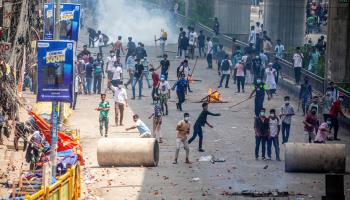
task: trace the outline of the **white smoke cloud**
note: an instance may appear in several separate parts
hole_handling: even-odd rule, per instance
[[[175,33],[175,23],[171,22],[170,14],[157,8],[147,5],[147,7],[141,4],[140,2],[131,0],[100,0],[99,2],[97,19],[98,25],[98,29],[110,37],[110,41],[116,41],[119,35],[123,36],[123,41],[127,41],[127,37],[132,36],[135,42],[141,42],[147,45],[154,45],[154,36],[159,37],[162,27],[168,34],[168,43],[173,43],[177,42],[177,33]]]

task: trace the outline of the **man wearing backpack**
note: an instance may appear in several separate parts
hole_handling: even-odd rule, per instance
[[[232,62],[228,59],[230,57],[226,54],[224,58],[221,63],[220,67],[221,77],[219,89],[220,87],[221,89],[223,81],[225,78],[226,76],[226,81],[225,88],[229,88],[229,85],[228,87],[230,77],[232,70],[231,71],[232,66]]]

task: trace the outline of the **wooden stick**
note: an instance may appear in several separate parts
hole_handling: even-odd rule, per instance
[[[244,100],[235,104],[234,105],[229,107],[229,109],[233,109],[232,108],[237,106],[245,102],[250,100],[252,98],[248,98]],[[253,98],[255,96],[254,94]]]

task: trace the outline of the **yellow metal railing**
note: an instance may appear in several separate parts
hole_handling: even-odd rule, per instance
[[[67,173],[58,178],[57,182],[49,187],[41,189],[41,190],[34,194],[30,196],[30,195],[26,196],[25,200],[78,200],[80,196],[81,187],[80,176],[80,167],[78,164],[68,169]]]

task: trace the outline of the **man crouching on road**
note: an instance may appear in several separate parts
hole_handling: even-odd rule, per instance
[[[185,163],[190,164],[192,163],[189,160],[189,148],[187,138],[190,132],[190,129],[191,125],[189,121],[189,113],[184,113],[184,120],[179,121],[176,128],[177,131],[176,146],[175,160],[174,160],[173,164],[177,164],[177,161],[181,145],[181,143],[182,143],[186,152],[186,159]]]
[[[148,128],[144,122],[140,120],[138,115],[136,113],[133,117],[133,119],[135,123],[135,125],[129,128],[124,129],[127,131],[134,129],[138,129],[138,130],[140,134],[140,138],[151,138],[152,136],[150,129]]]

